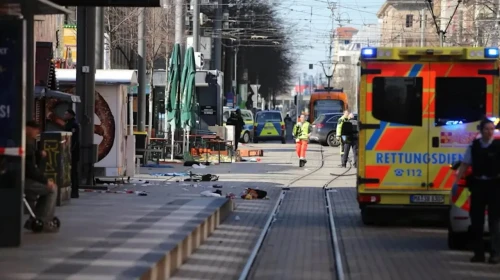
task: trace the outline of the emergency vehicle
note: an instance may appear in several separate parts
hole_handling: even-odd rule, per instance
[[[284,120],[282,115],[280,111],[272,110],[267,110],[255,113],[254,133],[253,142],[258,143],[259,141],[276,140],[281,140],[282,144],[286,144],[286,128]]]
[[[378,209],[394,209],[409,208],[414,209],[449,210],[450,193],[454,178],[450,165],[462,158],[468,144],[476,137],[478,121],[485,116],[498,115],[499,108],[498,69],[499,48],[481,48],[447,47],[445,48],[365,48],[361,50],[360,62],[359,119],[359,164],[357,172],[357,196],[363,222],[368,225],[376,221]]]

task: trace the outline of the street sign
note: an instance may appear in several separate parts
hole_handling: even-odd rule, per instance
[[[252,90],[254,93],[254,94],[258,94],[259,90],[261,86],[260,84],[251,84],[250,86]]]
[[[161,7],[163,0],[51,0],[51,2],[61,6],[84,6],[107,7],[112,7],[110,6],[117,7]]]
[[[24,183],[24,157],[23,152],[24,148],[25,112],[25,83],[24,79],[26,71],[25,65],[21,62],[25,59],[23,51],[26,47],[25,32],[25,23],[18,19],[6,20],[0,20],[0,83],[2,87],[0,94],[0,138],[0,185],[0,211],[1,215],[0,222],[0,247],[18,247],[21,243],[21,226],[23,205],[22,203]]]

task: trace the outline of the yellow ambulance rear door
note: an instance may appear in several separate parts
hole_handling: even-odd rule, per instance
[[[424,117],[428,119],[429,125],[429,150],[430,160],[428,168],[429,177],[428,188],[435,191],[451,189],[454,179],[450,165],[462,158],[466,148],[476,136],[478,132],[477,128],[480,120],[485,117],[498,116],[499,109],[498,86],[498,63],[496,59],[487,59],[483,54],[478,60],[478,55],[468,56],[470,59],[455,61],[438,61],[430,63],[430,86],[435,89],[431,93],[429,106],[424,112]],[[471,52],[480,52],[475,48],[465,50]]]

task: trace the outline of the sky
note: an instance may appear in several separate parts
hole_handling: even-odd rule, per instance
[[[326,62],[328,58],[328,51],[330,43],[330,39],[329,35],[332,34],[332,27],[339,27],[339,23],[343,26],[349,26],[360,30],[364,24],[376,24],[378,21],[376,14],[384,2],[384,0],[340,0],[335,1],[331,0],[281,0],[279,1],[274,1],[276,8],[289,30],[293,32],[293,42],[296,55],[296,70],[297,74],[306,72],[312,74],[322,71],[321,67],[318,63],[322,61]],[[329,8],[333,3],[337,3],[338,8],[334,10],[334,15],[332,18],[332,12]],[[315,64],[313,70],[309,70],[308,64]],[[340,19],[340,23],[338,20],[333,21],[333,18]]]

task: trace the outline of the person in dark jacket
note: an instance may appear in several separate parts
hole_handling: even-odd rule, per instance
[[[66,121],[65,127],[65,131],[72,132],[71,145],[71,181],[72,185],[71,192],[71,198],[79,198],[79,178],[78,174],[79,168],[80,146],[80,126],[76,119],[76,115],[74,111],[69,109],[65,112],[64,117]]]
[[[494,139],[495,124],[490,120],[486,119],[480,122],[479,129],[481,134],[480,138],[473,141],[466,151],[457,175],[455,185],[464,175],[466,170],[471,166],[472,168],[472,176],[466,181],[471,194],[470,201],[470,207],[471,231],[473,240],[474,254],[470,261],[473,262],[485,262],[485,247],[483,238],[485,219],[485,211],[488,210],[488,219],[491,243],[489,263],[494,264],[500,263],[500,140]]]
[[[34,210],[36,217],[44,222],[44,231],[57,231],[58,228],[52,223],[54,217],[57,194],[57,187],[53,180],[49,180],[38,167],[37,163],[37,159],[39,156],[46,157],[45,151],[37,152],[36,147],[36,138],[40,133],[40,126],[34,121],[28,121],[26,124],[26,141],[25,164],[25,187],[24,191],[27,197],[38,197]],[[28,220],[24,227],[30,224],[30,220]]]
[[[225,124],[234,126],[234,141],[235,151],[239,150],[238,149],[238,145],[243,127],[245,124],[241,114],[241,110],[239,108],[234,112],[232,112],[230,117]]]

